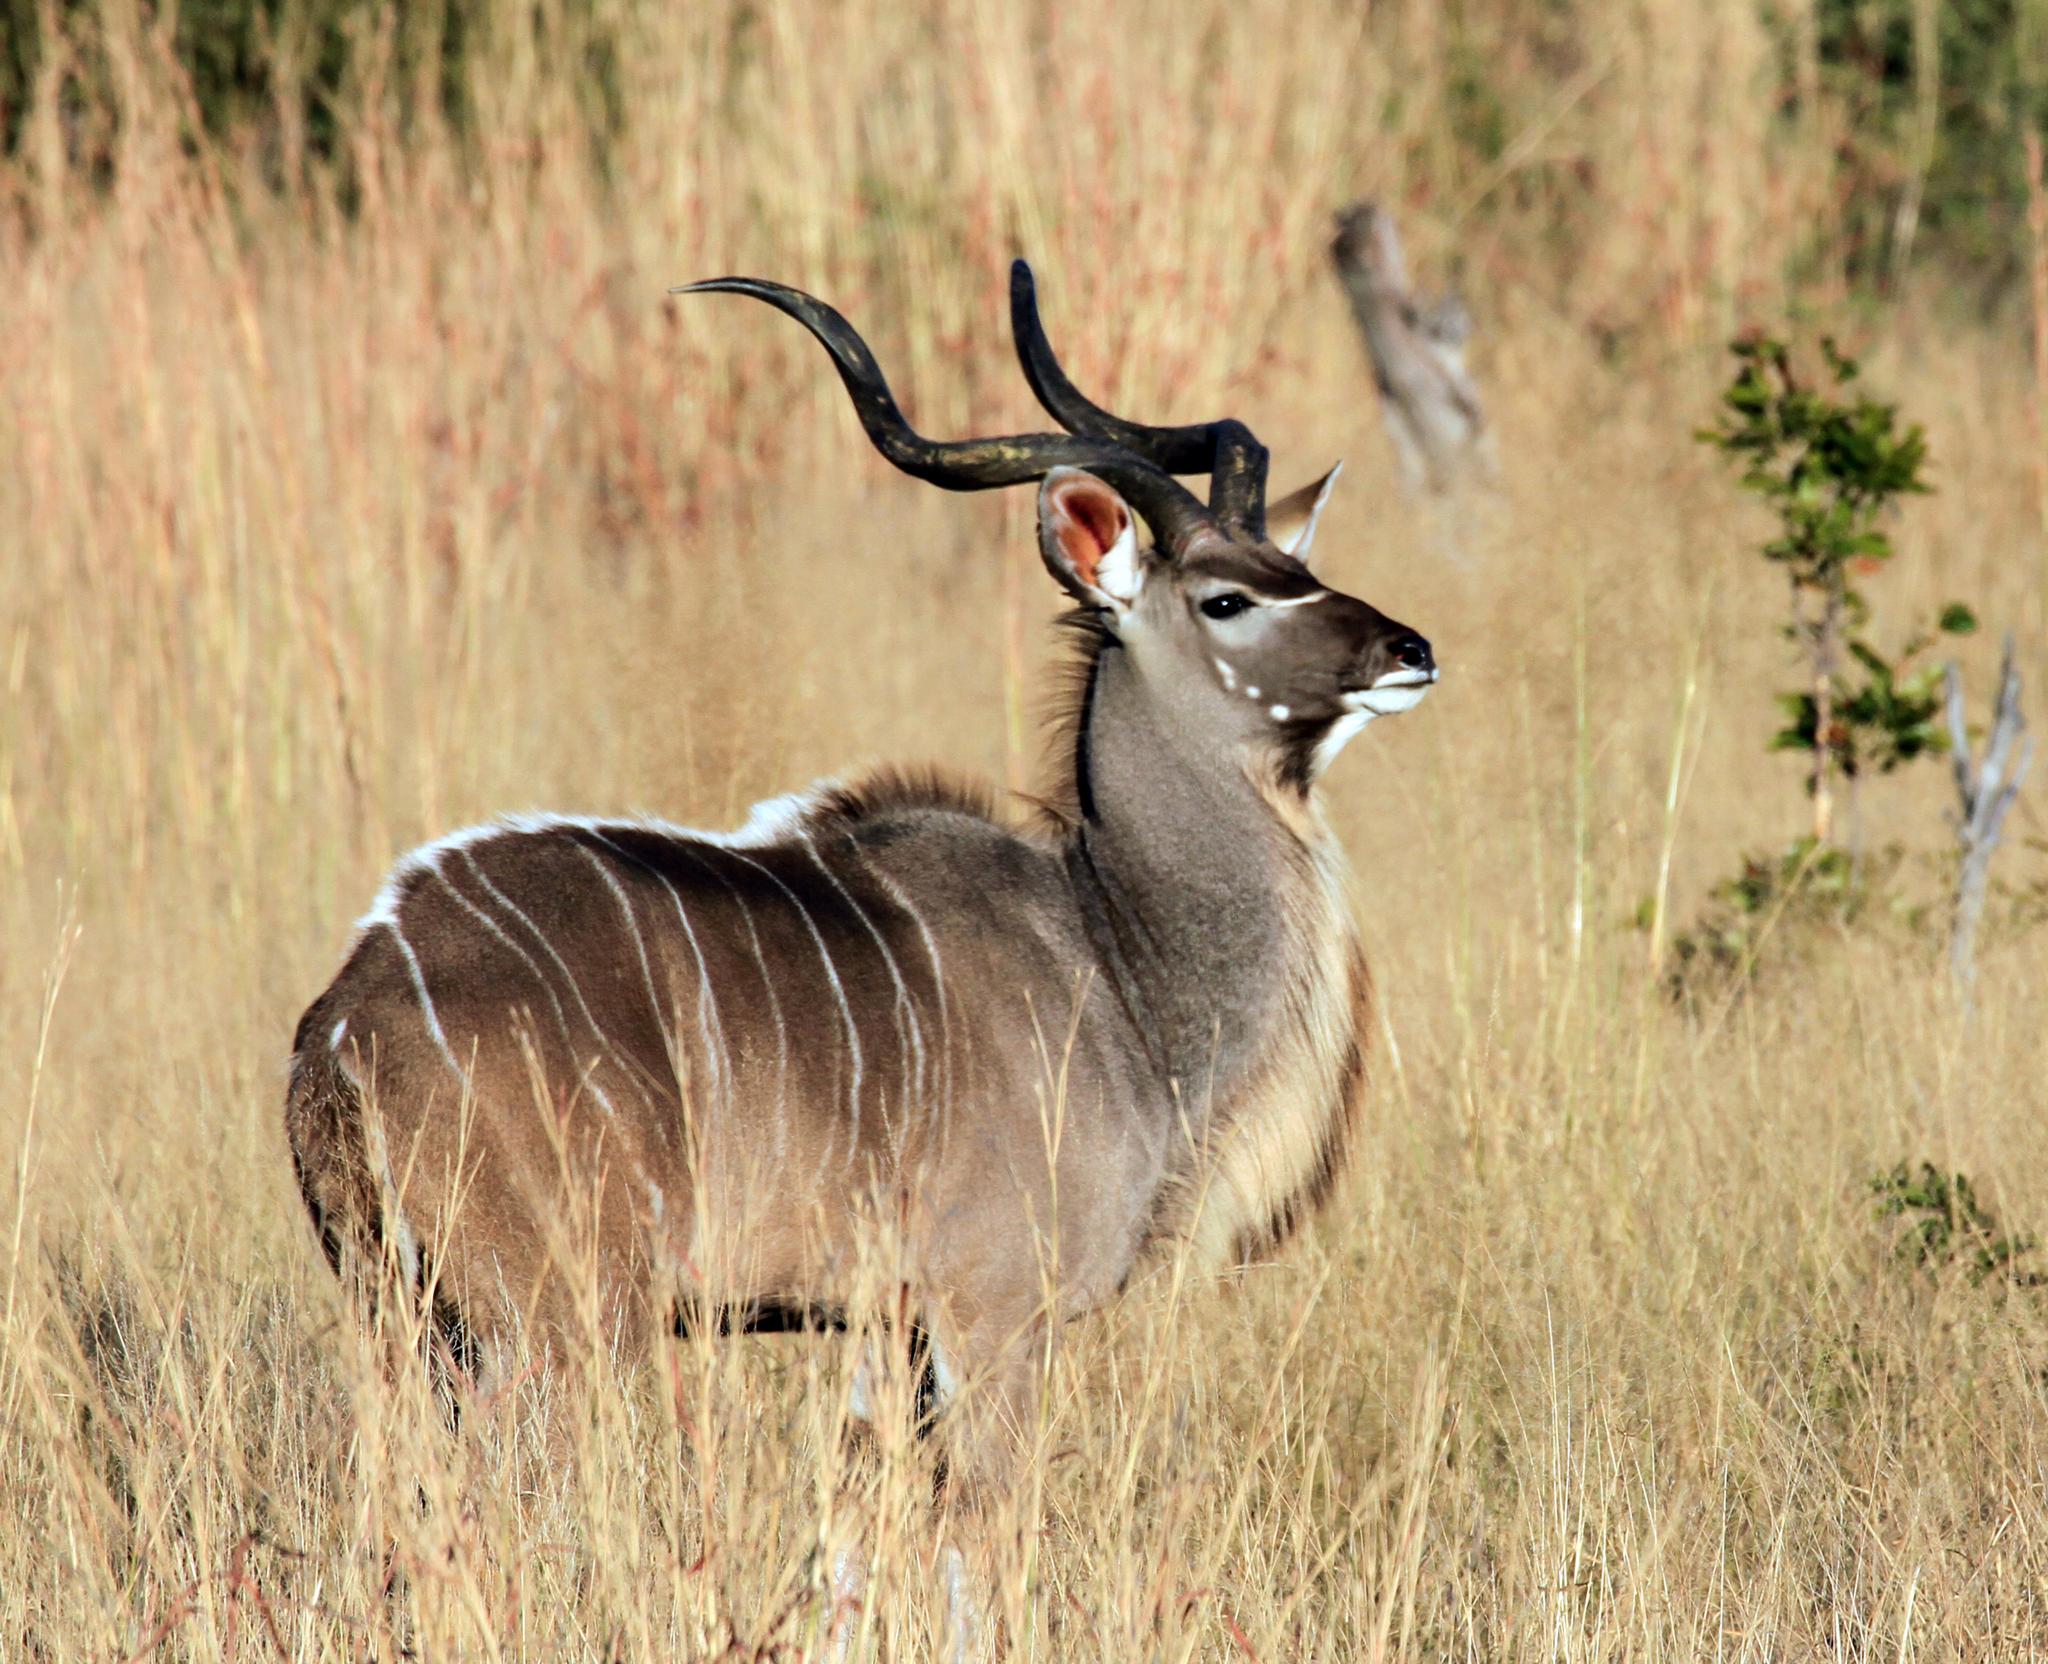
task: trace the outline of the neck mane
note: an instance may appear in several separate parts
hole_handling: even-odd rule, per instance
[[[1345,1156],[1362,1078],[1370,990],[1348,896],[1349,868],[1313,797],[1241,749],[1194,731],[1159,702],[1113,637],[1091,629],[1072,685],[1065,815],[1068,866],[1088,909],[1105,975],[1147,1038],[1176,1096],[1185,1136],[1155,1235],[1189,1236],[1212,1263],[1245,1259],[1282,1240],[1329,1189]]]

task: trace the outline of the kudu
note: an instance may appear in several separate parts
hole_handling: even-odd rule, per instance
[[[983,792],[886,771],[762,806],[736,836],[628,819],[518,818],[454,834],[403,857],[297,1032],[285,1121],[306,1206],[337,1269],[393,1261],[465,1365],[489,1372],[524,1330],[561,1353],[573,1323],[550,1232],[577,1188],[590,1206],[602,1310],[618,1344],[709,1312],[734,1325],[839,1311],[864,1232],[888,1221],[904,1268],[900,1315],[916,1330],[934,1410],[968,1380],[980,1411],[946,1434],[949,1487],[986,1495],[1013,1468],[1044,1327],[1114,1297],[1150,1246],[1186,1239],[1217,1260],[1277,1244],[1332,1184],[1354,1123],[1370,992],[1346,894],[1347,866],[1314,800],[1317,777],[1364,723],[1417,704],[1438,673],[1422,636],[1318,580],[1303,561],[1336,472],[1267,510],[1265,450],[1238,421],[1151,428],[1100,410],[1061,371],[1041,326],[1028,266],[1012,270],[1013,329],[1026,380],[1066,432],[941,443],[911,429],[863,340],[834,309],[787,286],[732,277],[689,286],[756,297],[801,322],[828,351],[872,443],[899,469],[952,491],[1037,482],[1043,560],[1072,598],[1080,655],[1059,805],[1028,828],[1004,824]],[[1174,476],[1209,475],[1206,506]]]

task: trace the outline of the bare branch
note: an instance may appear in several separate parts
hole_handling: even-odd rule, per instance
[[[1402,245],[1391,215],[1373,202],[1358,202],[1339,214],[1331,254],[1368,348],[1387,423],[1409,487],[1441,493],[1476,475],[1492,474],[1491,437],[1479,396],[1463,357],[1472,322],[1460,298],[1448,293],[1426,306],[1411,292]]]
[[[2035,748],[2020,707],[2022,687],[2011,633],[2004,640],[2001,672],[1992,725],[1981,763],[1974,760],[1968,737],[1961,673],[1953,661],[1946,667],[1946,710],[1959,803],[1956,825],[1960,856],[1950,946],[1951,973],[1966,990],[1974,978],[1974,947],[1988,886],[1988,870],[2007,816],[2031,765]]]

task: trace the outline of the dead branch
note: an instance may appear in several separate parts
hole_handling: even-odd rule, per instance
[[[1974,946],[1987,890],[1989,865],[2000,838],[2003,823],[2032,762],[2034,746],[2020,708],[2021,682],[2011,633],[2004,640],[2002,667],[1992,724],[1981,763],[1974,760],[1967,731],[1961,672],[1952,660],[1946,668],[1946,711],[1951,743],[1952,765],[1960,802],[1956,825],[1960,859],[1955,892],[1950,951],[1950,969],[1958,985],[1967,988],[1974,978]]]
[[[1362,200],[1339,213],[1331,253],[1368,349],[1388,426],[1409,488],[1441,493],[1492,471],[1491,438],[1477,390],[1463,360],[1472,320],[1458,295],[1449,291],[1426,307],[1410,289],[1400,238],[1391,215],[1374,203]]]

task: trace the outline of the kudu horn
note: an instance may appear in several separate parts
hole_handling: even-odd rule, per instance
[[[1162,551],[1177,554],[1197,531],[1215,528],[1217,517],[1167,471],[1114,436],[1086,432],[1028,434],[939,442],[919,434],[903,415],[874,356],[861,336],[835,308],[798,289],[763,279],[726,276],[679,287],[672,293],[735,293],[760,300],[800,322],[826,348],[873,446],[899,470],[954,492],[990,489],[1035,481],[1060,465],[1086,469],[1117,488],[1151,529]]]
[[[1034,277],[1028,262],[1020,258],[1012,263],[1010,289],[1013,334],[1022,369],[1040,405],[1071,433],[1111,440],[1171,475],[1211,475],[1211,512],[1228,527],[1255,537],[1263,534],[1268,453],[1245,424],[1229,417],[1215,422],[1168,427],[1134,423],[1102,409],[1078,390],[1057,361],[1038,312]]]

